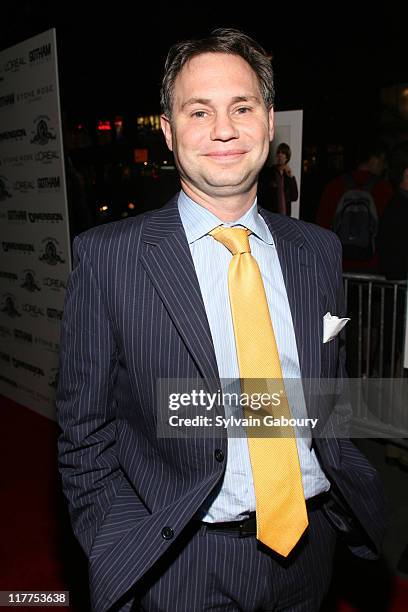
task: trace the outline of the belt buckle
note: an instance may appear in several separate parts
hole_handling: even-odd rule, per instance
[[[239,530],[240,536],[244,537],[254,535],[256,534],[256,519],[254,518],[249,518],[239,524]]]

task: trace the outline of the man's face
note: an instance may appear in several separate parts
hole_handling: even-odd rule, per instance
[[[284,166],[287,162],[287,158],[286,154],[282,151],[278,150],[276,154],[276,162],[278,166]]]
[[[384,172],[386,168],[386,158],[385,154],[382,154],[374,156],[371,158],[372,164],[371,162],[372,173],[376,175],[381,176]]]
[[[263,101],[256,75],[248,63],[239,56],[217,53],[205,53],[190,60],[183,68],[175,80],[173,96],[173,112],[171,122],[162,116],[162,127],[168,147],[173,151],[183,187],[188,194],[215,197],[226,197],[249,192],[256,185],[256,178],[265,161],[269,151],[269,143],[273,136],[273,108],[268,112]]]

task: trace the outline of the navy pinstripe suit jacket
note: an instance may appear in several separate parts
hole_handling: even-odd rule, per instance
[[[217,380],[219,375],[210,331],[189,247],[180,218],[175,197],[163,208],[131,219],[94,228],[77,238],[74,245],[75,265],[68,284],[62,329],[59,389],[57,396],[57,413],[62,432],[59,442],[59,456],[64,492],[69,501],[73,529],[89,559],[92,605],[97,612],[107,610],[128,591],[166,550],[202,504],[222,476],[225,465],[214,458],[217,447],[227,453],[227,438],[189,439],[157,439],[153,400],[157,378],[203,378]],[[315,226],[261,210],[273,236],[281,264],[292,314],[303,378],[344,377],[344,359],[339,339],[322,344],[322,319],[327,311],[342,317],[343,304],[340,247],[334,234]],[[381,488],[376,472],[347,439],[315,439],[315,448],[324,471],[361,528],[361,542],[353,542],[354,552],[363,557],[374,556],[379,548],[384,528],[384,510]],[[174,539],[165,539],[161,530],[167,526],[173,530]]]

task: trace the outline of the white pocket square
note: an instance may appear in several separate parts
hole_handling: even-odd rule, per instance
[[[351,318],[341,318],[331,315],[329,312],[324,315],[323,322],[323,343],[329,342],[340,332],[350,319]]]

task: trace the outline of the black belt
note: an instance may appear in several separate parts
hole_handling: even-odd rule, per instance
[[[240,521],[220,522],[210,523],[206,522],[202,522],[206,529],[210,531],[225,532],[232,533],[238,536],[242,537],[251,536],[256,534],[256,512],[250,512],[249,517]]]
[[[256,535],[256,512],[251,512],[248,518],[239,521],[217,522],[210,523],[202,521],[201,523],[208,531],[215,532],[227,532],[236,535],[240,537],[244,537]],[[321,507],[329,497],[329,492],[324,492],[306,500],[306,506],[309,512],[317,509]]]

